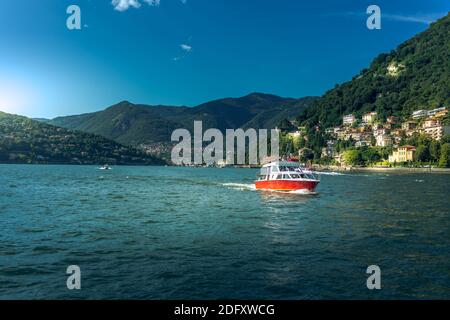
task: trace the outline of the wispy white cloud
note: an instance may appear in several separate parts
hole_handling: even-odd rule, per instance
[[[141,7],[141,3],[137,0],[112,0],[112,6],[113,4],[115,10],[122,12],[127,10],[131,7],[136,8],[136,9]],[[153,6],[158,7],[160,4],[160,0],[142,0],[145,2],[150,6]]]
[[[446,15],[446,13],[426,14],[409,15],[393,14],[385,13],[384,15],[382,12],[382,19],[383,17],[390,20],[406,22],[411,22],[427,24],[428,25],[434,22],[440,18]]]
[[[183,51],[187,52],[191,52],[192,50],[192,46],[190,45],[185,44],[181,44],[180,47]]]
[[[446,12],[440,13],[431,13],[425,14],[421,13],[411,14],[398,14],[384,13],[382,9],[381,14],[381,19],[385,19],[393,21],[405,22],[420,23],[429,25],[429,24],[448,14]],[[328,13],[324,16],[350,16],[362,18],[369,17],[365,12],[339,12],[337,13]]]
[[[179,45],[180,49],[184,52],[183,53],[171,59],[174,61],[178,61],[184,58],[193,51],[193,47],[191,45],[184,43]],[[189,41],[191,38],[192,37],[189,37]]]

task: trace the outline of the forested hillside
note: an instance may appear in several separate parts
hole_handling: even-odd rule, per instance
[[[24,117],[0,112],[0,163],[39,163],[104,164],[164,164],[161,160],[143,153],[131,147],[122,145],[118,143],[100,136],[92,134],[69,130],[44,123]]]
[[[429,109],[450,105],[450,15],[447,16],[434,23],[425,31],[402,44],[395,50],[388,54],[382,54],[377,57],[368,68],[364,70],[350,81],[336,87],[328,92],[308,108],[304,109],[299,116],[299,121],[311,127],[319,124],[323,128],[334,126],[342,123],[342,115],[352,113],[358,116],[370,111],[376,111],[382,119],[392,115],[404,118],[410,115],[412,111],[420,109]]]

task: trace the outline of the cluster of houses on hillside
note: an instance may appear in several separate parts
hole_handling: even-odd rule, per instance
[[[345,115],[341,126],[326,129],[326,133],[330,138],[327,142],[327,147],[323,148],[322,155],[339,159],[334,147],[337,140],[350,141],[354,142],[354,147],[373,146],[386,147],[391,146],[398,149],[389,157],[389,162],[394,163],[412,161],[415,149],[411,146],[401,146],[401,141],[406,137],[410,137],[416,133],[425,134],[438,141],[446,134],[450,134],[450,126],[443,125],[442,120],[449,111],[446,107],[429,110],[418,110],[413,112],[410,118],[404,122],[400,122],[398,118],[391,116],[387,118],[385,122],[380,121],[376,112],[371,112],[364,114],[359,120],[352,114]]]

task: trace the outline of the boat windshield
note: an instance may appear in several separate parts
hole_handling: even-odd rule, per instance
[[[313,173],[298,166],[292,165],[281,165],[279,166],[274,165],[261,168],[258,180],[266,180],[270,179],[283,180],[300,179],[304,179],[317,180],[316,176]],[[275,173],[275,175],[272,174]]]
[[[302,168],[298,167],[284,167],[287,169],[283,170],[279,170],[283,172],[283,178],[281,179],[306,179],[317,180],[316,176],[315,175],[308,171],[303,171]],[[281,175],[278,175],[279,180]]]
[[[267,167],[262,167],[260,171],[260,175],[263,176],[268,175],[269,170],[268,169]]]

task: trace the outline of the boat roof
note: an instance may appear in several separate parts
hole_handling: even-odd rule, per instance
[[[263,165],[263,168],[267,167],[276,166],[285,166],[294,167],[298,167],[300,166],[299,162],[289,161],[275,161],[267,164]]]

